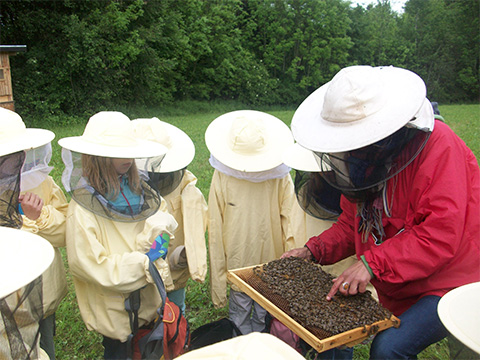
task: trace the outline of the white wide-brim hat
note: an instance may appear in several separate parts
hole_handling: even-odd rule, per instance
[[[221,115],[210,123],[205,133],[206,146],[214,157],[223,164],[233,169],[246,172],[255,172],[266,171],[275,168],[283,163],[282,154],[285,148],[293,144],[293,137],[290,130],[286,124],[274,116],[263,112],[252,110],[238,110]]]
[[[159,171],[161,173],[168,173],[183,169],[191,163],[195,155],[195,147],[193,142],[189,136],[182,130],[175,126],[155,118],[144,118],[132,120],[134,127],[134,132],[136,137],[142,139],[156,142],[163,145],[169,150],[163,159]]]
[[[364,147],[387,137],[406,125],[418,113],[429,114],[425,111],[420,111],[427,103],[431,107],[426,95],[426,87],[424,81],[416,74],[406,69],[391,67],[352,66],[340,70],[332,80],[315,91],[304,100],[294,114],[291,126],[295,140],[305,148],[320,152],[331,153],[347,151]],[[432,116],[419,116],[413,123],[416,127],[432,129],[434,120],[432,111]]]
[[[32,128],[26,128],[26,127],[20,115],[10,110],[0,107],[0,156],[8,155],[20,151],[33,149],[44,145],[50,142],[54,139],[55,135],[52,131],[44,129]]]
[[[4,227],[0,227],[0,272],[1,276],[0,287],[0,299],[10,294],[28,284],[39,276],[49,267],[53,260],[54,256],[54,250],[51,244],[41,236],[17,229]]]
[[[297,143],[295,143],[286,149],[283,154],[283,160],[284,164],[293,169],[294,169],[306,172],[322,172],[318,162],[315,157],[314,153],[310,150],[303,147]]]
[[[480,295],[480,282],[476,282],[461,286],[450,291],[440,299],[437,310],[440,320],[450,333],[475,352],[480,353],[480,309],[479,305]]]
[[[278,337],[268,333],[253,332],[246,335],[242,335],[238,336],[190,351],[176,358],[178,360],[205,360],[210,359],[217,360],[224,359],[247,360],[261,360],[265,359],[288,360],[301,360],[305,358],[296,350]]]
[[[59,145],[64,148],[74,152],[104,157],[117,158],[146,158],[164,155],[167,151],[166,147],[158,143],[141,139],[137,139],[134,135],[133,123],[127,116],[120,112],[112,111],[103,111],[92,116],[89,120],[85,128],[83,135],[63,138],[58,141]]]

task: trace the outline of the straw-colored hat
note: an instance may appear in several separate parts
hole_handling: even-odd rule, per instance
[[[205,134],[206,146],[214,157],[223,164],[233,169],[248,172],[256,172],[270,170],[282,164],[282,153],[285,148],[293,144],[293,137],[287,125],[274,116],[263,112],[251,110],[241,110],[227,113],[213,120],[208,127]]]
[[[89,120],[85,128],[83,135],[64,138],[60,139],[58,143],[62,147],[75,152],[97,156],[116,158],[146,158],[164,155],[167,151],[166,147],[158,143],[141,139],[137,139],[134,135],[133,125],[129,118],[121,112],[109,111],[103,111],[92,116]]]
[[[166,173],[176,171],[184,168],[191,163],[195,154],[195,147],[193,142],[187,134],[177,127],[168,123],[162,121],[155,117],[153,118],[144,118],[132,120],[134,127],[134,132],[136,137],[147,140],[156,142],[163,145],[169,150],[161,162],[160,173]]]
[[[335,75],[332,80],[318,89],[305,99],[296,111],[293,117],[291,127],[295,140],[303,146],[314,151],[329,153],[342,152],[360,148],[374,143],[392,134],[407,124],[412,118],[417,117],[411,124],[421,128],[433,129],[433,111],[422,111],[426,103],[432,108],[426,97],[426,88],[422,79],[416,74],[408,70],[394,67],[351,66],[343,69]]]
[[[0,299],[10,294],[28,284],[39,276],[49,267],[53,260],[54,256],[54,251],[52,245],[47,241],[39,236],[22,230],[4,227],[0,227],[0,272],[1,276],[0,287]]]
[[[55,136],[53,132],[45,129],[27,128],[26,127],[20,115],[10,110],[0,107],[0,156],[8,155],[19,151],[33,149],[51,142]]]

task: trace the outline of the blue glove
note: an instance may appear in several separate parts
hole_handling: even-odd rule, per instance
[[[162,234],[156,237],[150,249],[146,254],[149,258],[152,263],[161,257],[165,259],[167,255],[170,238],[168,234],[166,233],[162,233]]]

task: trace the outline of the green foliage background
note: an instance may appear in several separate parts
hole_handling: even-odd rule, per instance
[[[348,0],[34,0],[1,0],[0,5],[0,44],[27,45],[27,51],[11,57],[16,109],[30,126],[30,119],[40,119],[41,123],[71,123],[75,116],[88,116],[99,111],[113,108],[160,107],[179,101],[234,101],[253,106],[278,105],[297,105],[311,92],[329,80],[343,67],[356,64],[401,66],[416,72],[426,81],[430,99],[441,103],[478,102],[479,82],[479,0],[408,0],[403,14],[392,12],[389,0],[378,0],[376,5],[367,8],[353,7]]]

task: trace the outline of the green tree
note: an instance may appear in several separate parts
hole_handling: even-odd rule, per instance
[[[391,65],[403,67],[411,52],[410,45],[401,37],[398,23],[402,17],[393,11],[389,0],[378,0],[376,4],[370,5],[365,9],[359,5],[350,12],[350,17],[352,24],[349,34],[354,44],[350,52],[350,59],[355,64],[361,64],[374,66]]]
[[[280,0],[266,1],[244,0],[244,10],[249,16],[249,20],[246,26],[248,36],[245,40],[249,45],[252,52],[260,59],[270,75],[276,81],[278,101],[282,103],[297,103],[305,98],[305,96],[330,79],[336,72],[347,64],[348,51],[351,46],[350,40],[346,33],[349,25],[349,20],[347,16],[348,4],[338,0]]]
[[[133,22],[143,14],[143,0],[123,1],[74,1],[70,0],[54,1],[1,1],[1,11],[2,41],[27,44],[27,52],[18,57],[14,67],[17,105],[17,109],[23,113],[34,112],[48,119],[66,113],[92,112],[127,102],[129,93],[125,91],[129,84],[127,68],[135,60],[144,42],[136,29],[132,27]]]
[[[402,30],[403,36],[413,45],[413,56],[408,59],[408,67],[418,73],[426,81],[430,99],[444,102],[473,101],[478,100],[479,80],[478,76],[479,68],[479,59],[478,44],[479,38],[478,23],[479,3],[475,0],[409,0],[406,5]]]

